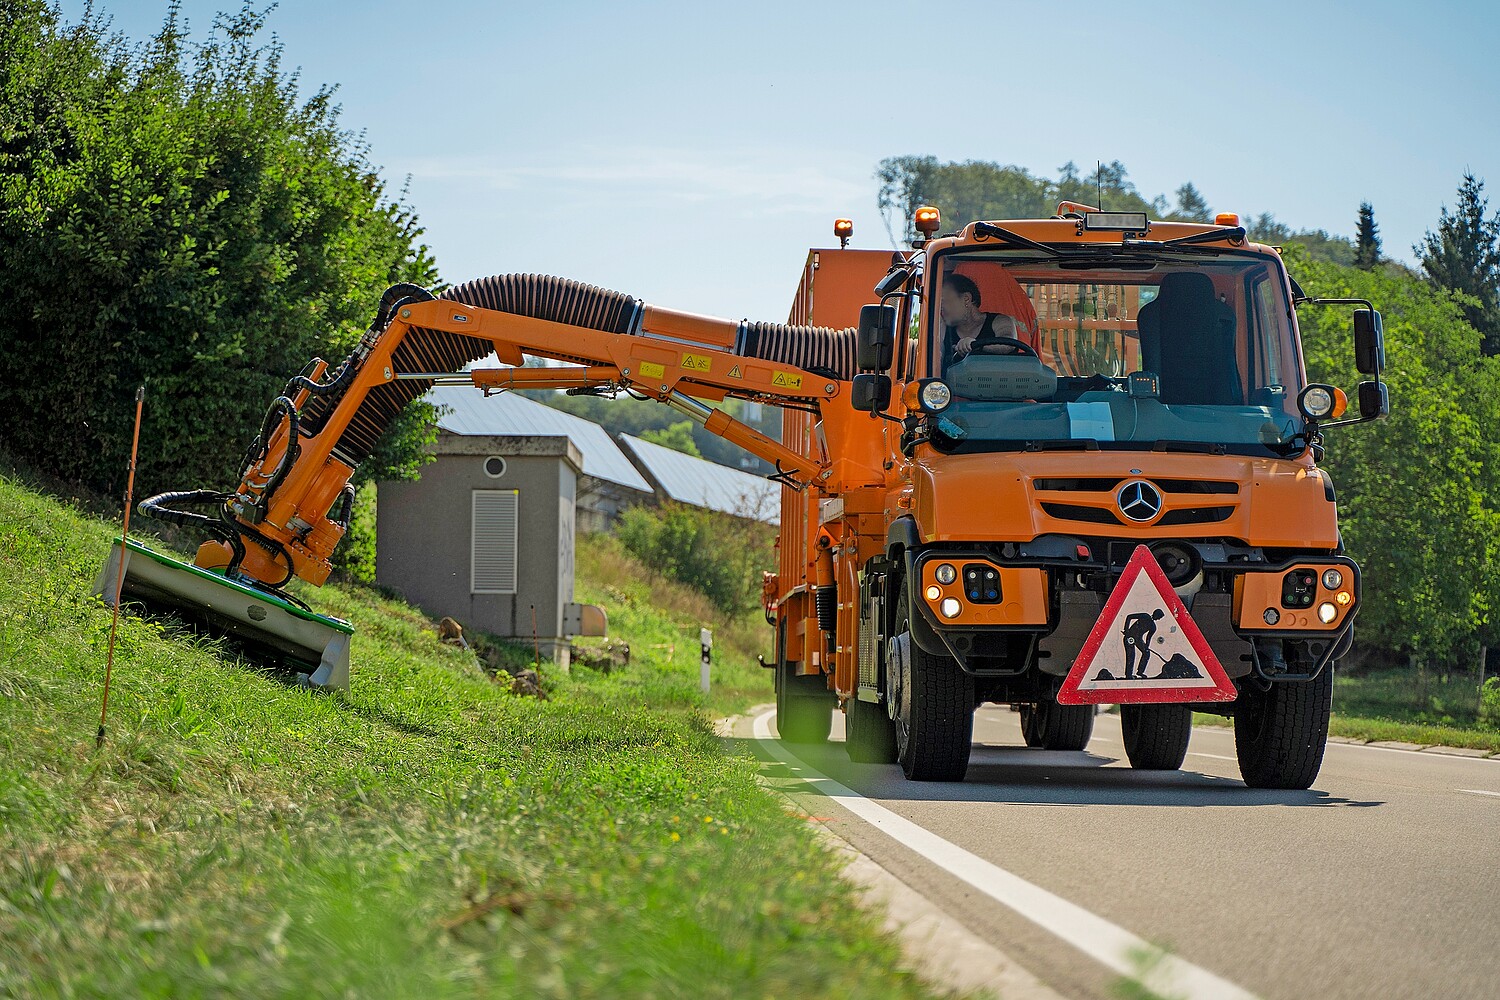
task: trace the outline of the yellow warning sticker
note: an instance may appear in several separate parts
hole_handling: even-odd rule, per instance
[[[702,356],[688,353],[684,354],[681,365],[682,368],[701,372],[709,372],[711,369],[711,359],[707,356]]]
[[[800,389],[802,382],[802,376],[798,374],[794,374],[782,371],[776,371],[773,376],[772,382],[774,386],[796,389]]]
[[[665,375],[665,369],[663,365],[649,362],[642,362],[639,366],[639,374],[644,377],[651,378],[663,378]]]
[[[743,374],[740,365],[735,365],[727,372],[727,376],[736,379],[743,379]]]

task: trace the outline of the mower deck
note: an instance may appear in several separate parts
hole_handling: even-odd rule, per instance
[[[315,687],[348,690],[352,626],[346,621],[313,613],[280,597],[177,560],[132,541],[124,543],[117,537],[93,591],[111,606],[122,555],[125,561],[121,598],[167,609],[180,618],[199,621],[230,635],[247,645],[290,663],[302,682]]]

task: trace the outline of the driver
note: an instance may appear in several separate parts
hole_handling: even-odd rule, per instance
[[[985,313],[981,307],[981,296],[977,284],[967,275],[954,273],[947,276],[941,295],[942,316],[945,327],[945,355],[951,364],[960,361],[972,354],[1013,354],[1022,352],[1015,344],[1006,342],[1001,338],[1028,340],[1030,331],[1015,317],[1001,313]]]

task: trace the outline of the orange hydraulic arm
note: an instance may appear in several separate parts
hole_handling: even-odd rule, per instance
[[[775,465],[779,478],[798,487],[827,477],[826,460],[791,450],[700,400],[735,397],[810,410],[844,390],[838,376],[817,374],[785,362],[735,353],[750,335],[845,337],[846,332],[740,323],[636,304],[625,331],[606,329],[590,315],[574,322],[528,314],[550,310],[529,305],[509,311],[477,307],[451,298],[436,299],[408,285],[406,296],[387,304],[353,355],[330,377],[328,364],[316,359],[274,404],[233,494],[169,494],[155,500],[210,498],[220,504],[218,540],[203,543],[196,561],[201,567],[235,572],[274,589],[296,576],[320,586],[331,572],[329,557],[349,526],[353,472],[396,411],[434,384],[463,382],[487,393],[517,388],[572,388],[627,391],[664,402],[735,444]],[[517,282],[554,294],[606,293],[559,279],[520,276]],[[464,362],[492,352],[511,367],[456,371]],[[568,367],[522,368],[525,354],[571,363]]]

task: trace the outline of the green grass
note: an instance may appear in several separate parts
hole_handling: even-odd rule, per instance
[[[925,995],[805,826],[757,785],[755,762],[726,755],[678,658],[652,656],[653,636],[634,637],[631,668],[605,676],[582,671],[554,683],[548,702],[516,697],[484,675],[469,653],[440,646],[425,618],[368,590],[336,587],[308,593],[317,608],[355,621],[354,682],[348,697],[296,690],[234,662],[217,645],[138,618],[121,618],[107,743],[93,747],[110,616],[87,592],[106,551],[111,527],[0,477],[0,996],[736,997]],[[753,687],[740,668],[728,668],[724,698],[752,697]],[[620,634],[638,623],[624,610],[614,620]]]
[[[1330,735],[1369,742],[1391,741],[1487,750],[1500,753],[1500,731],[1478,717],[1478,694],[1473,678],[1442,678],[1404,670],[1375,670],[1335,676],[1334,713],[1330,723]],[[1227,726],[1229,721],[1219,716],[1196,714],[1195,723]]]
[[[653,572],[629,554],[617,540],[604,534],[578,537],[575,592],[577,601],[602,605],[608,610],[611,635],[629,637],[632,649],[632,668],[611,676],[623,689],[651,702],[703,707],[717,715],[735,714],[753,705],[775,700],[772,671],[762,668],[756,660],[757,653],[769,660],[773,653],[773,633],[759,610],[736,616],[725,615],[699,592]],[[700,628],[711,628],[714,636],[709,697],[702,698],[699,691],[700,663]]]

